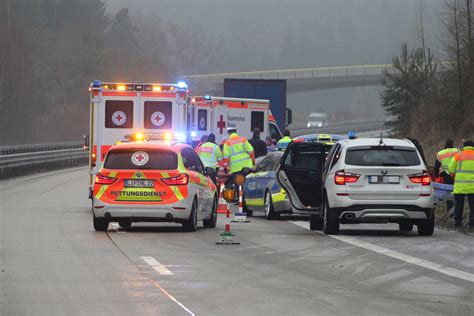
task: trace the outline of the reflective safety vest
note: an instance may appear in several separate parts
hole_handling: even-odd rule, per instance
[[[279,140],[277,144],[277,148],[281,149],[285,149],[292,141],[291,137],[287,136],[284,136],[283,138]]]
[[[253,168],[254,152],[253,148],[246,138],[240,136],[236,133],[232,133],[229,138],[225,142],[223,148],[223,154],[225,162],[229,164],[229,172],[232,173],[240,171],[244,168]]]
[[[437,160],[440,162],[441,166],[441,172],[443,171],[447,173],[448,171],[449,165],[455,154],[459,152],[459,149],[455,148],[447,148],[438,152],[436,155]]]
[[[456,194],[474,194],[474,146],[467,146],[462,149],[462,151],[455,154],[449,165],[449,172],[455,174],[455,181],[453,193]]]
[[[213,168],[217,168],[219,164],[222,160],[222,152],[218,145],[215,144],[211,142],[206,142],[200,146],[198,150],[198,154],[205,167]]]

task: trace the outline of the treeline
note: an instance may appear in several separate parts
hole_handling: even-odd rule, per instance
[[[94,79],[119,81],[136,80],[176,80],[175,76],[185,65],[174,56],[181,55],[187,56],[190,62],[196,62],[191,58],[201,50],[187,43],[198,39],[196,35],[187,33],[172,25],[164,25],[154,18],[132,21],[127,9],[122,9],[113,14],[109,14],[103,1],[99,0],[1,0],[0,8],[0,144],[30,143],[81,139],[82,135],[88,131],[89,119],[88,84]]]
[[[419,8],[419,23],[420,47],[411,50],[403,43],[400,55],[393,59],[394,73],[385,72],[383,79],[385,89],[381,95],[382,106],[392,118],[387,124],[397,136],[419,138],[428,148],[440,149],[447,137],[454,138],[456,145],[461,147],[461,140],[474,137],[474,48],[473,19],[474,9],[472,0],[449,0],[441,17],[444,31],[439,35],[441,50],[445,53],[436,61],[431,50],[425,46],[423,23],[423,7]]]

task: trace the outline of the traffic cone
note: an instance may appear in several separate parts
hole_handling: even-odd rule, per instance
[[[217,213],[225,214],[227,210],[227,203],[223,197],[222,191],[223,193],[224,189],[224,185],[221,185],[221,189],[219,195],[217,210]]]
[[[231,222],[246,223],[251,221],[249,220],[247,220],[247,212],[246,214],[243,210],[243,190],[242,186],[239,186],[239,197],[238,212],[235,213],[234,220]]]
[[[215,242],[217,243],[215,244],[226,245],[236,245],[240,244],[240,242],[236,242],[235,239],[235,234],[231,231],[230,224],[230,204],[229,202],[226,206],[226,221],[225,228],[224,232],[221,232],[219,236],[219,240]]]

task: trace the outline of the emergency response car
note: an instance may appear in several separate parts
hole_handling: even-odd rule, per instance
[[[96,80],[91,83],[89,90],[91,95],[90,114],[90,135],[88,144],[90,157],[90,189],[91,191],[95,176],[102,167],[108,150],[118,141],[123,139],[127,135],[137,132],[152,133],[164,135],[172,133],[175,140],[184,141],[190,137],[187,125],[187,85],[183,81],[176,84],[165,84],[134,82],[130,83],[103,82]]]
[[[189,145],[167,141],[156,142],[143,140],[122,143],[109,147],[103,165],[96,175],[93,190],[93,223],[96,231],[106,231],[110,222],[118,222],[121,227],[128,227],[134,222],[172,222],[181,223],[185,231],[195,231],[199,220],[203,222],[204,227],[212,228],[216,226],[216,216],[218,195],[216,187],[208,175],[199,157]]]
[[[258,127],[261,132],[260,139],[264,139],[269,136],[275,141],[278,141],[282,136],[274,118],[270,110],[270,105],[269,100],[220,97],[211,96],[207,95],[190,97],[189,104],[190,105],[188,117],[190,121],[189,126],[196,133],[193,133],[193,142],[197,143],[203,135],[208,135],[213,132],[216,137],[216,143],[220,144],[227,136],[227,128],[231,127],[235,127],[239,135],[249,139],[252,137],[254,128]]]

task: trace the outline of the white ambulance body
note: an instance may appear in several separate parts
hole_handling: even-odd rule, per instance
[[[96,80],[91,83],[90,88],[91,97],[89,147],[90,185],[93,185],[93,179],[102,166],[107,152],[111,146],[136,132],[149,133],[157,135],[173,134],[175,139],[186,141],[187,119],[187,85],[183,82],[176,84],[135,83],[119,83],[101,82]]]
[[[253,136],[253,128],[258,127],[261,132],[261,139],[263,140],[268,136],[277,141],[281,138],[281,133],[270,110],[270,105],[269,100],[220,97],[208,96],[197,96],[190,98],[189,116],[190,122],[189,126],[193,130],[192,139],[194,143],[198,142],[203,135],[215,134],[217,144],[221,144],[224,139],[227,138],[227,128],[231,127],[235,127],[239,135],[249,139]]]

